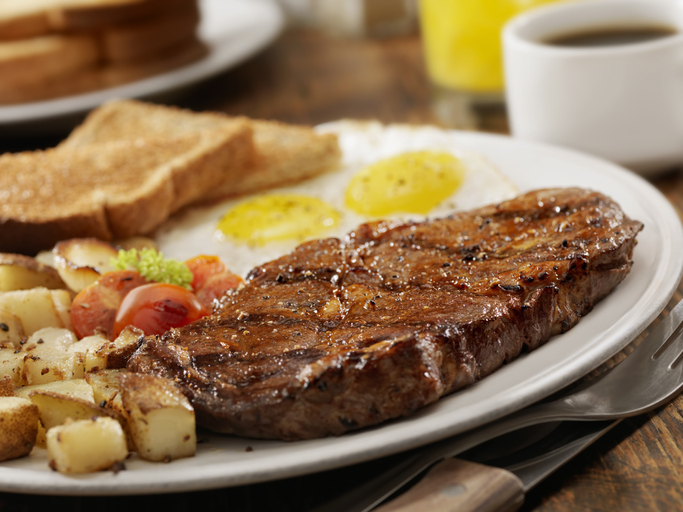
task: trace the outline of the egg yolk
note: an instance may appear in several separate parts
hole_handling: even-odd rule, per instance
[[[269,242],[289,239],[304,240],[316,237],[338,223],[341,217],[340,213],[320,199],[302,195],[285,194],[259,196],[241,203],[225,214],[219,222],[217,227],[222,234],[240,241],[256,245],[263,245]]]
[[[454,193],[464,180],[465,168],[459,159],[450,153],[425,150],[405,153],[379,161],[364,168],[353,177],[346,190],[345,201],[348,208],[362,215],[373,216],[381,216],[397,213],[427,214],[430,210]]]

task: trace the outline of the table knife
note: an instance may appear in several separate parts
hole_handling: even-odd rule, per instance
[[[455,510],[466,512],[509,512],[517,510],[523,503],[525,494],[543,480],[616,425],[619,421],[574,422],[566,421],[550,425],[529,427],[497,438],[460,455],[457,459],[451,458],[445,459],[433,467],[412,487],[374,510],[378,512],[451,512]],[[551,426],[550,432],[544,433],[542,429],[548,430]]]

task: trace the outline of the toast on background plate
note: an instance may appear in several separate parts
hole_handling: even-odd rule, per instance
[[[205,56],[209,49],[196,37],[201,15],[197,0],[0,0],[0,105],[37,101],[79,94],[153,76],[188,64]]]
[[[251,128],[245,120],[236,119],[229,125],[216,130],[181,134],[171,137],[150,137],[90,144],[75,148],[60,148],[0,156],[0,252],[34,254],[40,250],[52,247],[57,241],[75,237],[95,237],[106,240],[149,233],[181,207],[200,198],[226,179],[236,179],[253,155]]]
[[[200,13],[196,2],[191,2],[184,5],[180,5],[179,8],[152,18],[148,18],[120,25],[116,25],[102,30],[102,38],[103,57],[108,63],[119,63],[147,61],[153,62],[158,57],[171,52],[171,49],[196,40],[195,35],[200,19]]]
[[[106,66],[93,66],[84,68],[66,75],[59,76],[16,87],[4,87],[0,82],[0,104],[5,103],[10,104],[44,100],[89,92],[94,90],[121,85],[130,82],[146,78],[172,70],[193,62],[203,57],[208,51],[203,43],[197,41],[191,44],[184,46],[178,51],[156,58],[152,61],[113,64]]]
[[[197,4],[196,0],[52,0],[58,5],[48,10],[48,14],[50,25],[53,30],[63,31],[86,30],[97,30],[104,27],[168,14],[192,4]]]
[[[61,77],[67,77],[76,71],[92,66],[100,60],[100,53],[98,41],[90,35],[49,35],[28,39],[0,42],[0,92],[24,87]]]
[[[274,187],[296,183],[334,169],[339,163],[341,155],[336,136],[332,134],[318,134],[311,127],[292,125],[275,121],[247,120],[253,132],[254,160],[246,164],[239,179],[227,179],[203,196],[202,201],[216,200],[225,197],[247,194]],[[208,130],[212,130],[231,125],[237,118],[213,112],[198,113],[178,108],[151,104],[133,100],[114,100],[92,111],[83,123],[78,127],[60,144],[59,148],[74,148],[87,146],[91,144],[148,137],[168,137]]]
[[[52,0],[3,0],[0,3],[0,40],[9,40],[27,38],[46,34],[50,31],[47,7],[55,2]]]
[[[0,85],[0,105],[7,104],[14,104],[52,99],[77,94],[86,93],[103,87],[105,77],[97,67],[88,67],[70,74],[20,86],[12,86]]]
[[[27,38],[54,32],[90,31],[114,25],[170,13],[180,8],[195,4],[195,0],[1,0],[0,5],[0,40],[7,40]]]

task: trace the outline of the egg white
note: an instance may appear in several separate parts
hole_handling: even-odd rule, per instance
[[[341,213],[341,221],[322,236],[340,238],[360,224],[374,219],[362,216],[348,209],[344,203],[344,192],[352,176],[362,168],[377,161],[406,152],[425,149],[450,152],[462,161],[466,169],[464,181],[454,194],[430,211],[428,215],[397,214],[390,217],[408,220],[418,220],[443,216],[458,210],[467,210],[513,197],[519,192],[514,184],[482,156],[457,147],[451,132],[428,126],[389,125],[373,122],[343,120],[318,126],[318,132],[337,133],[342,153],[342,160],[339,169],[293,186],[264,191],[259,194],[301,194],[316,197],[326,202]],[[237,204],[255,196],[247,196],[229,200],[207,207],[190,209],[174,217],[157,232],[156,239],[160,251],[167,257],[183,260],[202,254],[219,256],[232,271],[244,277],[253,267],[288,253],[304,240],[297,239],[275,242],[260,246],[253,246],[228,239],[217,231],[216,225],[222,216]]]

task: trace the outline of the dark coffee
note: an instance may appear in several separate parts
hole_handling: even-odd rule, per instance
[[[637,27],[608,27],[577,32],[570,33],[553,37],[544,41],[547,44],[555,46],[568,47],[599,47],[632,44],[647,42],[671,36],[676,34],[677,30],[671,27],[663,26],[643,26]]]

